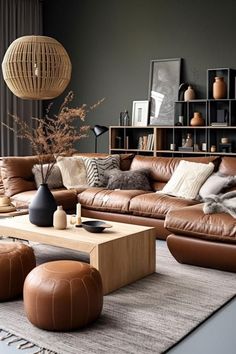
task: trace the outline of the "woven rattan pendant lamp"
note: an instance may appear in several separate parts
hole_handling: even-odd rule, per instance
[[[2,64],[3,77],[9,89],[17,96],[23,99],[41,100],[54,98],[61,94],[67,86],[71,77],[71,64],[69,56],[63,46],[56,40],[50,37],[42,36],[25,36],[17,39],[11,43],[4,56]]]

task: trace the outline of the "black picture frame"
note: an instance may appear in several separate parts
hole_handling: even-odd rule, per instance
[[[150,64],[149,87],[149,91],[148,96],[150,101],[149,118],[149,125],[174,125],[174,102],[178,100],[178,92],[180,83],[181,67],[182,58],[175,58],[173,59],[164,59],[152,60]]]

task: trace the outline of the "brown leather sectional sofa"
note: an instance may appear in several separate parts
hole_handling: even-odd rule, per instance
[[[202,210],[202,205],[195,200],[189,200],[155,193],[156,189],[160,191],[170,178],[181,159],[177,158],[136,156],[124,153],[121,157],[121,170],[146,168],[150,169],[150,175],[153,191],[149,192],[138,190],[109,190],[105,188],[85,188],[77,190],[71,190],[61,189],[52,191],[58,203],[70,212],[74,211],[77,200],[82,204],[82,216],[124,222],[155,227],[157,238],[166,239],[170,250],[176,259],[180,262],[228,270],[236,272],[236,219],[227,214],[219,214],[205,215]],[[26,157],[6,157],[1,160],[1,173],[5,192],[17,206],[27,206],[36,191],[32,168],[37,161],[37,157],[30,156]],[[214,162],[215,170],[219,170],[225,174],[236,175],[236,157],[224,157],[210,156],[208,157],[197,157],[185,158],[185,160],[205,163]],[[86,156],[95,154],[81,154]]]

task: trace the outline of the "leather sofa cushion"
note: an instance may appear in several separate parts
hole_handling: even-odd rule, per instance
[[[143,194],[135,197],[130,201],[130,205],[129,210],[133,215],[156,218],[160,218],[164,219],[168,211],[176,208],[181,209],[184,207],[198,203],[197,201],[174,197],[163,194],[151,193]]]
[[[234,157],[224,156],[221,161],[221,162],[219,166],[219,172],[223,173],[223,174],[235,176],[236,174],[236,158]]]
[[[186,236],[194,237],[206,240],[213,241],[217,241],[231,243],[236,243],[236,221],[233,217],[228,214],[223,213],[209,214],[204,214],[202,210],[203,204],[198,205],[180,209],[171,210],[167,215],[165,221],[165,227],[174,234],[178,234]]]
[[[152,157],[142,156],[136,155],[133,160],[130,169],[132,170],[141,169],[150,169],[150,176],[153,181],[164,182],[168,182],[174,171],[179,164],[180,160],[184,160],[193,162],[206,163],[212,162],[216,163],[219,161],[219,157],[216,156],[200,157],[179,158],[175,157],[174,158],[170,157]]]
[[[2,164],[1,171],[2,175],[3,183],[6,195],[10,197],[18,193],[22,192],[36,189],[34,178],[32,171],[33,165],[37,163],[38,161],[36,157],[7,157],[2,159]]]
[[[89,188],[84,191],[78,195],[78,200],[84,208],[92,209],[102,211],[122,213],[129,213],[129,205],[132,198],[138,195],[144,194],[148,192],[137,190],[106,190],[108,189],[93,187],[95,188]]]
[[[38,163],[38,158],[35,156],[27,156],[21,157],[16,156],[12,157],[2,157],[1,172],[3,181],[3,185],[5,190],[5,194],[10,197],[14,195],[22,192],[36,189],[36,185],[34,180],[34,176],[32,170],[33,166]],[[49,159],[44,161],[49,163]]]
[[[59,189],[57,190],[53,190],[52,193],[54,196],[56,200],[57,205],[62,205],[64,210],[73,211],[71,210],[75,211],[75,209],[77,201],[77,193],[75,190]],[[19,208],[28,208],[29,204],[34,196],[36,194],[37,190],[30,190],[32,191],[28,191],[20,193],[14,195],[11,199],[14,205]]]

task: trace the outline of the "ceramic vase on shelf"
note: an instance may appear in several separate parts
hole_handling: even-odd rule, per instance
[[[189,133],[188,132],[184,146],[185,147],[192,147],[193,145],[192,135]]]
[[[224,80],[224,77],[215,77],[215,82],[213,84],[213,98],[216,99],[222,99],[226,98],[227,92],[227,86]]]
[[[57,205],[55,199],[52,194],[47,184],[41,184],[36,194],[32,200],[29,206],[29,219],[31,223],[35,225],[44,227],[53,226],[53,215],[56,209],[57,209]]]
[[[190,125],[193,126],[203,126],[205,123],[204,119],[202,117],[200,112],[194,112],[194,116],[193,117],[190,121]]]
[[[65,211],[64,211],[62,206],[58,206],[56,211],[54,212],[53,217],[53,225],[55,229],[61,230],[66,229],[67,225],[67,216]]]
[[[196,96],[194,89],[193,90],[192,86],[188,86],[188,88],[184,93],[184,101],[188,101],[193,100],[197,97]]]

